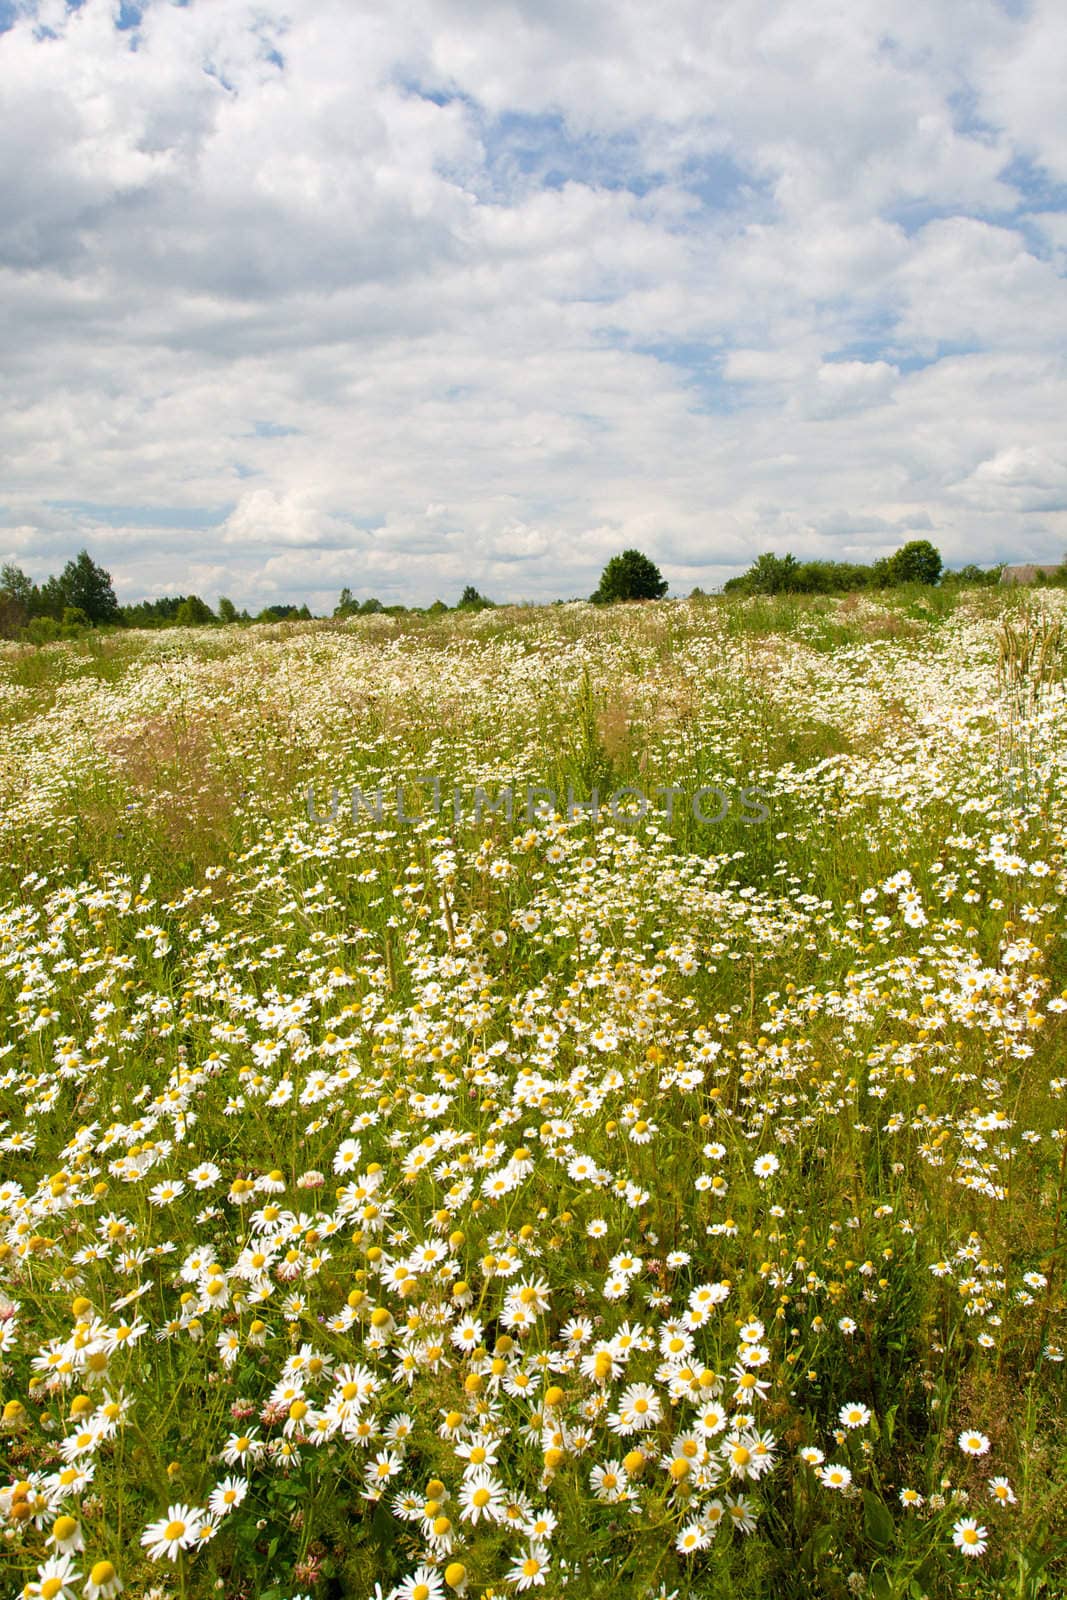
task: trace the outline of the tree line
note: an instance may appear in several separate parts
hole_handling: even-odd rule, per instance
[[[111,575],[83,550],[60,572],[37,585],[18,567],[10,563],[0,567],[0,637],[23,637],[36,644],[75,635],[87,628],[105,626],[147,628],[278,621],[287,619],[310,620],[312,615],[307,606],[283,605],[268,606],[254,616],[246,610],[239,611],[228,597],[220,597],[215,610],[196,594],[169,596],[122,605],[116,599]]]
[[[886,589],[908,583],[936,585],[945,573],[940,552],[927,540],[915,540],[907,543],[891,555],[869,564],[827,560],[800,561],[790,553],[780,557],[772,552],[760,554],[747,572],[724,583],[724,591],[758,594],[804,593],[817,594],[843,593],[866,589]],[[973,566],[960,571],[962,581],[983,583],[999,581],[1000,567],[988,572]]]
[[[229,598],[220,596],[215,610],[196,594],[170,596],[123,605],[118,604],[110,574],[83,549],[62,571],[38,585],[13,563],[0,567],[0,637],[21,638],[37,643],[75,635],[87,628],[105,626],[153,628],[313,619],[307,605],[273,604],[253,615],[237,608]],[[724,592],[742,594],[839,594],[868,589],[879,590],[910,583],[983,585],[999,583],[1002,565],[985,568],[972,564],[950,571],[945,569],[939,552],[928,540],[914,540],[871,564],[826,560],[800,561],[791,554],[762,553],[745,573],[724,583]],[[632,548],[610,558],[590,599],[597,605],[664,598],[669,588],[658,567],[644,554]],[[384,604],[375,597],[357,600],[348,586],[342,589],[331,616],[340,620],[355,616],[416,614],[434,616],[450,611],[475,612],[493,608],[494,602],[468,584],[454,607],[438,599],[427,607]],[[1058,572],[1044,582],[1067,585],[1067,557]]]

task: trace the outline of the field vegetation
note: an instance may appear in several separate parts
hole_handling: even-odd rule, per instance
[[[131,629],[0,648],[0,1570],[11,1596],[295,1600],[630,1596],[1026,1600],[1067,1593],[1064,1271],[1067,1242],[1067,842],[1064,593],[907,583],[886,593],[734,595],[623,606],[500,607],[224,628]]]

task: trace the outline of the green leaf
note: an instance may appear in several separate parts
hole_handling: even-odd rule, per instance
[[[895,1530],[893,1518],[879,1497],[868,1490],[864,1490],[864,1521],[867,1537],[879,1548],[884,1549],[892,1542]]]
[[[823,1523],[805,1543],[800,1552],[801,1559],[809,1573],[817,1572],[820,1564],[828,1554],[833,1542],[834,1536],[832,1526]]]

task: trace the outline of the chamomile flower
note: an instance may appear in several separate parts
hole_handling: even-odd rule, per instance
[[[101,1559],[93,1564],[85,1581],[83,1593],[85,1600],[113,1600],[122,1590],[124,1586],[112,1562],[106,1559]]]
[[[147,1526],[142,1533],[140,1541],[153,1561],[165,1560],[174,1563],[182,1551],[191,1547],[195,1542],[202,1518],[195,1508],[179,1503],[169,1506],[166,1516]]]
[[[522,1591],[544,1585],[550,1569],[550,1556],[547,1547],[541,1544],[531,1543],[525,1554],[516,1558],[507,1574],[507,1581],[515,1584],[518,1590]]]
[[[986,1528],[980,1526],[975,1518],[962,1518],[954,1524],[952,1531],[953,1544],[967,1557],[978,1557],[984,1554],[987,1547],[988,1534]]]

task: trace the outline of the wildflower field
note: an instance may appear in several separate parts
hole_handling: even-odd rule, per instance
[[[493,1597],[1029,1597],[1067,1594],[1064,1273],[1067,1160],[1067,841],[1064,595],[913,590],[880,600],[714,600],[488,611],[468,616],[110,634],[39,648],[0,644],[0,1564],[4,1593],[62,1600],[139,1596],[432,1600]]]

